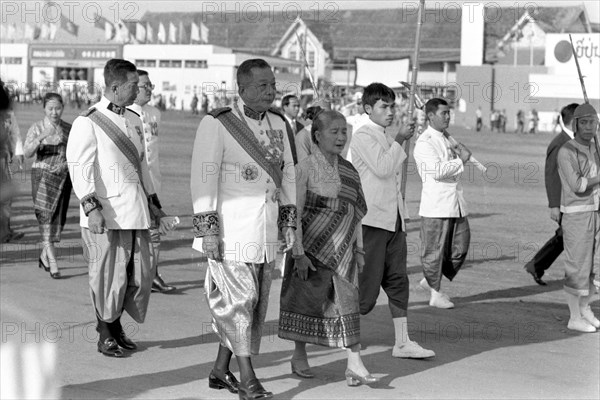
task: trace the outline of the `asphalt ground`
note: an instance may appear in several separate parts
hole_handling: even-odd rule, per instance
[[[409,168],[408,203],[412,219],[408,222],[409,278],[411,283],[409,317],[411,338],[437,353],[431,360],[407,360],[391,358],[394,333],[385,295],[382,291],[375,309],[361,320],[362,361],[381,381],[373,386],[347,387],[344,377],[345,350],[308,345],[309,361],[317,377],[305,380],[291,374],[289,362],[294,344],[276,337],[281,280],[276,278],[271,289],[269,310],[262,338],[261,354],[252,360],[260,380],[278,399],[362,399],[457,398],[488,399],[507,398],[598,399],[600,395],[600,334],[575,333],[567,329],[568,311],[562,292],[562,256],[546,273],[547,286],[537,286],[522,267],[553,233],[543,186],[543,159],[551,135],[526,135],[478,133],[455,127],[450,131],[472,149],[477,158],[489,165],[486,176],[470,169],[465,176],[465,195],[469,206],[472,240],[466,264],[453,282],[443,281],[443,289],[457,306],[448,311],[429,307],[427,293],[417,285],[422,276],[419,260],[419,223],[418,210],[420,187],[417,175]],[[0,303],[2,307],[2,341],[51,342],[57,347],[56,383],[63,399],[235,399],[236,394],[208,389],[208,379],[219,341],[210,328],[210,316],[204,297],[205,257],[191,249],[191,202],[189,192],[191,148],[199,118],[173,111],[163,114],[161,153],[164,193],[161,200],[167,213],[181,216],[181,225],[162,241],[160,270],[166,281],[178,287],[170,294],[152,294],[146,323],[139,325],[124,315],[124,328],[141,349],[121,359],[107,358],[96,352],[95,321],[89,293],[86,262],[82,254],[76,197],[72,197],[67,223],[59,249],[60,266],[64,279],[54,280],[36,266],[40,250],[38,226],[33,214],[28,164],[13,177],[18,192],[13,204],[12,227],[25,233],[24,240],[0,245]],[[16,108],[23,136],[32,122],[41,117],[41,108]],[[596,296],[591,309],[599,316],[600,304]],[[64,119],[72,121],[77,111],[68,109]],[[19,317],[4,312],[17,309]],[[231,371],[238,372],[235,360]]]

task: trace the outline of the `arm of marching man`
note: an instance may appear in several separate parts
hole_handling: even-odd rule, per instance
[[[283,177],[281,190],[281,194],[279,200],[279,210],[278,227],[284,235],[286,242],[286,247],[285,251],[289,250],[294,244],[296,240],[295,231],[297,227],[298,217],[296,204],[297,200],[296,195],[296,169],[294,163],[291,147],[288,135],[284,133],[283,138],[284,145],[283,160]]]
[[[463,161],[459,158],[448,160],[443,160],[441,153],[440,155],[431,142],[418,140],[414,149],[414,157],[417,168],[424,183],[427,178],[432,178],[436,181],[440,181],[460,175],[464,170],[464,166]]]
[[[97,144],[93,124],[89,118],[80,116],[73,123],[70,137],[67,143],[66,156],[74,192],[80,201],[84,212],[87,217],[92,210],[103,210],[96,193],[96,188],[95,183],[101,179],[99,167],[96,160]]]
[[[221,232],[220,225],[220,218],[217,209],[221,166],[224,148],[224,142],[222,134],[223,127],[219,121],[208,114],[202,120],[197,130],[193,149],[191,167],[191,179],[190,184],[193,206],[193,229],[195,238],[193,248],[202,252],[202,238],[209,235],[220,236]]]
[[[374,175],[380,178],[384,178],[395,175],[400,168],[406,156],[406,154],[401,146],[397,142],[388,140],[389,148],[385,149],[375,138],[359,130],[354,136],[350,145],[353,160],[359,158],[361,159]]]
[[[585,192],[590,188],[598,184],[598,175],[591,177],[585,177],[582,173],[574,149],[568,145],[563,145],[558,152],[558,168],[562,186],[566,185],[574,194],[581,194]]]

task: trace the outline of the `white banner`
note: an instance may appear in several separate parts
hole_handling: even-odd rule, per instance
[[[356,58],[356,72],[355,85],[364,87],[374,82],[380,82],[392,88],[396,88],[401,87],[400,81],[407,81],[409,75],[410,59],[408,58],[389,60],[375,60]]]

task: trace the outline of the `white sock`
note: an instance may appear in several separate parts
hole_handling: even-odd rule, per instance
[[[407,317],[400,317],[398,318],[393,318],[393,321],[395,329],[395,346],[401,347],[410,341],[408,334]]]

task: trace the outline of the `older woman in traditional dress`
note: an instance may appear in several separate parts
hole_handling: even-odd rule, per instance
[[[32,166],[32,191],[35,213],[39,224],[43,248],[39,260],[39,267],[47,271],[53,279],[61,278],[56,257],[55,243],[60,242],[61,233],[65,223],[72,187],[68,171],[66,156],[66,146],[70,131],[71,125],[61,119],[64,108],[62,97],[56,93],[47,93],[43,99],[45,118],[33,124],[28,131],[24,147],[24,152],[27,157],[37,156]]]
[[[367,210],[358,173],[351,164],[340,156],[347,140],[347,130],[346,121],[342,114],[334,111],[323,111],[314,118],[311,132],[312,140],[319,149],[297,164],[297,207],[301,220],[297,230],[297,239],[292,252],[293,263],[288,264],[282,286],[279,325],[279,337],[295,341],[295,349],[291,362],[292,372],[303,378],[310,378],[314,376],[309,367],[305,348],[306,342],[331,347],[347,348],[348,362],[345,374],[349,386],[378,382],[378,378],[371,376],[360,359],[360,329],[358,279],[359,270],[364,266],[361,221]]]

